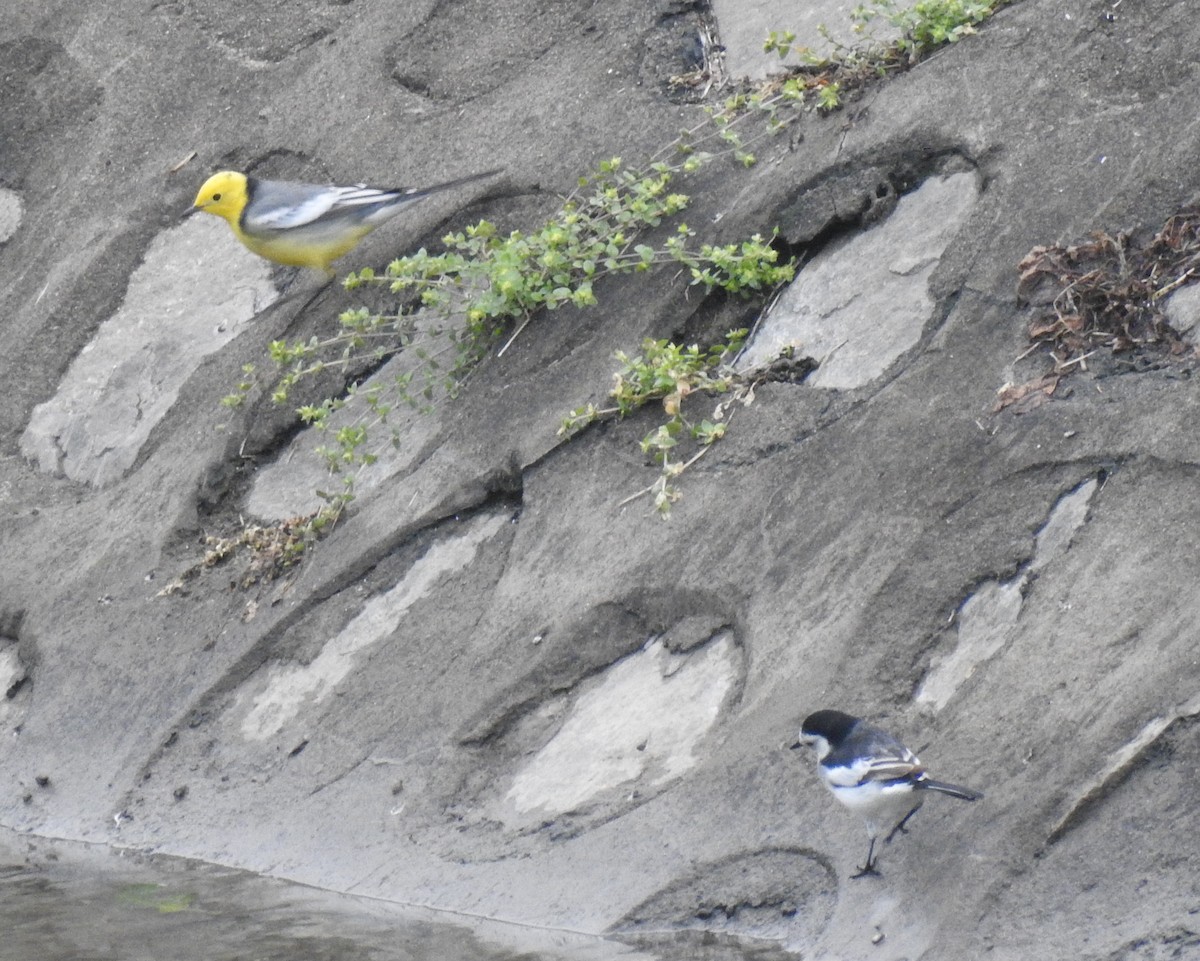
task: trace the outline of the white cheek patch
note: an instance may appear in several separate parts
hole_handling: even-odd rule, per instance
[[[813,734],[806,735],[802,733],[800,739],[803,744],[812,747],[815,751],[818,762],[824,759],[830,752],[832,748],[828,740],[822,736]]]

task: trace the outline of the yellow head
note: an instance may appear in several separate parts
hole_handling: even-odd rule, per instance
[[[232,171],[220,171],[209,177],[201,187],[191,208],[188,213],[200,211],[220,216],[232,225],[236,226],[248,199],[247,178],[244,174]]]

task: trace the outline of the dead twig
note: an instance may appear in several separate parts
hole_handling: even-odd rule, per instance
[[[1195,351],[1168,321],[1163,305],[1168,295],[1200,278],[1200,205],[1184,209],[1168,219],[1150,241],[1140,246],[1127,233],[1094,233],[1089,240],[1077,244],[1036,246],[1019,263],[1018,299],[1034,307],[1027,329],[1033,345],[1017,359],[1022,359],[1042,344],[1049,347],[1058,376],[1084,366],[1084,360],[1107,348],[1110,352],[1157,350],[1172,356],[1195,356]]]

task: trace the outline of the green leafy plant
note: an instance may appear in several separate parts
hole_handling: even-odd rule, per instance
[[[681,346],[665,340],[646,339],[639,354],[632,356],[620,351],[615,355],[621,366],[614,375],[614,385],[610,394],[616,405],[602,409],[591,404],[575,409],[565,418],[559,430],[560,436],[570,436],[597,420],[613,416],[624,417],[653,401],[660,401],[667,418],[642,439],[641,448],[660,468],[659,478],[651,485],[621,503],[649,494],[657,510],[665,517],[680,494],[674,480],[708,451],[711,445],[726,433],[726,403],[718,403],[710,417],[693,422],[684,413],[684,399],[697,392],[724,395],[734,392],[733,399],[741,399],[735,388],[745,383],[729,364],[744,344],[748,331],[741,329],[730,332],[723,343],[707,349],[697,345]]]
[[[781,60],[795,54],[802,64],[789,74],[726,98],[720,111],[711,114],[713,125],[739,161],[751,165],[755,158],[732,125],[743,116],[766,116],[768,129],[778,132],[795,119],[797,105],[811,105],[826,113],[841,107],[844,94],[889,71],[912,65],[936,47],[962,39],[1006,0],[922,0],[911,6],[902,6],[895,0],[871,0],[851,13],[857,33],[865,33],[872,19],[883,18],[899,31],[899,38],[886,44],[875,40],[852,47],[835,40],[824,26],[820,31],[833,53],[824,55],[797,44],[793,31],[771,31],[764,44],[764,51],[777,53]],[[616,406],[601,409],[590,403],[573,411],[564,421],[559,433],[569,435],[601,417],[626,415],[653,400],[661,400],[668,418],[640,441],[643,452],[651,455],[661,470],[656,482],[633,496],[651,495],[657,510],[665,517],[680,495],[675,479],[726,433],[729,403],[753,397],[753,385],[761,380],[762,372],[735,373],[727,360],[738,352],[746,331],[734,331],[722,345],[706,349],[693,345],[686,348],[667,341],[645,341],[641,355],[617,354],[620,364],[611,394]],[[683,415],[684,398],[693,393],[727,395],[715,406],[712,417],[692,422]],[[734,248],[725,249],[725,260],[706,249],[707,259],[721,266],[723,285],[738,274],[731,257]],[[692,261],[693,282],[716,286],[708,268]],[[751,277],[760,262],[751,257]],[[742,249],[749,254],[760,237]]]
[[[768,53],[774,52],[778,54],[781,59],[785,59],[791,52],[797,35],[790,31],[777,31],[771,30],[763,46],[764,51]]]
[[[703,119],[676,137],[640,168],[627,169],[618,157],[602,162],[539,229],[505,232],[486,220],[444,237],[441,251],[421,250],[392,262],[383,271],[361,270],[345,279],[346,288],[381,287],[402,299],[388,312],[361,306],[344,312],[329,336],[272,343],[269,351],[277,379],[269,393],[275,404],[290,403],[294,387],[319,373],[341,374],[346,391],[297,408],[300,418],[327,436],[318,451],[341,484],[319,494],[327,501],[326,524],[352,500],[358,472],[378,459],[381,444],[376,431],[400,408],[426,411],[454,396],[477,361],[507,332],[501,355],[535,315],[568,306],[586,308],[598,302],[597,286],[609,275],[645,272],[661,264],[679,263],[691,285],[748,295],[766,291],[793,278],[794,264],[778,261],[777,249],[760,236],[729,245],[694,244],[695,232],[681,221],[657,244],[647,234],[681,218],[690,200],[677,184],[704,165],[724,156],[747,168],[756,162],[754,147],[763,138],[784,131],[806,111],[830,112],[871,78],[914,61],[933,46],[961,38],[1005,0],[923,0],[903,10],[895,0],[871,0],[853,12],[857,27],[864,32],[872,19],[883,18],[901,30],[901,39],[888,46],[850,47],[834,43],[834,54],[822,57],[796,44],[793,32],[772,32],[765,46],[783,57],[798,54],[803,66],[752,88],[738,90],[703,109]],[[259,372],[250,365],[226,404],[238,405],[258,386]],[[399,353],[407,358],[400,373],[362,383],[361,378]],[[656,436],[657,451],[666,452],[684,427],[681,420]],[[711,432],[702,427],[695,439],[720,437],[715,422]],[[669,483],[656,492],[670,505]],[[664,456],[664,470],[678,463]],[[390,441],[400,440],[393,426]]]
[[[1005,0],[922,0],[910,5],[899,0],[872,0],[852,10],[851,17],[861,31],[873,20],[879,18],[889,23],[901,33],[894,45],[914,64],[933,49],[948,43],[953,43],[975,32],[974,26],[991,16]]]
[[[705,455],[715,442],[724,437],[736,407],[752,404],[756,387],[769,380],[797,381],[817,366],[810,358],[794,358],[789,350],[765,365],[739,371],[734,365],[748,335],[747,329],[730,330],[722,343],[709,347],[680,345],[666,340],[645,339],[640,353],[632,356],[618,351],[615,356],[621,367],[613,374],[612,405],[604,408],[589,403],[573,410],[562,422],[558,435],[569,437],[598,420],[626,417],[650,403],[660,402],[667,418],[643,437],[639,447],[660,469],[654,483],[622,500],[621,506],[643,496],[650,496],[656,510],[665,519],[682,494],[677,484],[680,475]],[[696,416],[691,412],[699,398],[716,399],[706,416]]]
[[[696,129],[681,134],[669,159],[655,159],[640,171],[626,171],[618,157],[603,162],[537,231],[504,233],[487,220],[443,238],[444,250],[436,253],[423,249],[392,262],[382,273],[364,269],[346,278],[346,287],[383,286],[406,299],[398,310],[389,313],[356,308],[340,315],[340,328],[328,337],[270,344],[270,357],[280,373],[270,395],[275,403],[288,403],[292,390],[303,380],[323,372],[376,366],[403,351],[415,362],[390,380],[350,385],[345,394],[299,407],[300,419],[324,432],[329,440],[317,450],[342,485],[320,495],[337,511],[353,500],[356,473],[379,457],[373,432],[398,406],[426,410],[453,396],[476,361],[507,330],[510,344],[535,314],[569,305],[582,309],[597,303],[596,285],[608,275],[645,272],[660,264],[678,264],[691,284],[746,295],[769,290],[794,277],[794,264],[780,261],[777,249],[759,235],[728,245],[695,244],[695,231],[682,221],[656,246],[643,241],[644,235],[685,211],[689,197],[673,189],[673,180],[695,171],[715,155],[701,148],[712,146],[744,163],[754,162],[737,128],[742,101],[713,111],[709,136]],[[251,367],[226,403],[237,406],[254,387],[256,371]],[[333,416],[354,401],[360,414],[351,424]]]
[[[771,31],[764,43],[764,51],[776,53],[782,60],[794,54],[800,61],[793,72],[818,88],[818,107],[828,111],[841,106],[845,92],[858,89],[878,76],[912,66],[943,45],[955,42],[975,32],[975,26],[988,18],[1009,0],[919,0],[915,4],[901,0],[868,0],[850,13],[855,32],[863,36],[864,42],[851,45],[836,39],[825,25],[818,28],[830,53],[818,53],[808,47],[796,45],[796,35],[790,31]],[[886,22],[898,33],[895,39],[879,40],[871,32],[872,21]]]

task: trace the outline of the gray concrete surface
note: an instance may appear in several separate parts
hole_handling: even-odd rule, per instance
[[[875,228],[854,235],[843,245],[834,245],[814,258],[774,303],[749,342],[738,364],[744,369],[764,365],[786,349],[819,360],[819,367],[806,379],[809,386],[845,390],[863,386],[882,376],[894,361],[918,343],[935,308],[928,282],[946,247],[965,225],[978,194],[974,173],[961,172],[942,177],[936,175],[897,202],[894,212]]]
[[[129,288],[122,304],[70,366],[53,397],[35,407],[21,441],[21,451],[43,470],[100,488],[116,481],[134,464],[154,428],[177,403],[179,390],[208,356],[234,339],[251,319],[277,299],[268,264],[242,248],[221,248],[229,239],[226,225],[196,218],[167,230],[149,246],[142,262],[129,278]]]
[[[1120,230],[1150,232],[1200,193],[1196,17],[1184,2],[1019,0],[968,39],[762,147],[752,171],[718,163],[688,181],[690,223],[705,241],[726,242],[775,227],[805,260],[794,293],[824,275],[873,306],[853,319],[854,371],[761,386],[718,445],[688,472],[669,523],[629,496],[655,478],[636,444],[656,423],[651,410],[563,441],[555,432],[567,410],[605,397],[617,352],[651,337],[714,338],[758,310],[685,292],[673,269],[603,284],[598,308],[537,317],[503,356],[489,357],[291,577],[243,591],[225,566],[159,592],[202,557],[201,538],[301,504],[288,464],[306,456],[293,417],[260,400],[232,414],[217,403],[272,340],[327,331],[356,295],[281,273],[242,275],[243,250],[222,230],[187,237],[176,219],[208,171],[228,166],[295,178],[417,184],[499,165],[507,172],[483,194],[424,206],[374,235],[341,266],[377,265],[484,215],[510,229],[531,227],[600,157],[647,157],[700,110],[670,98],[664,80],[688,67],[694,4],[411,3],[129,4],[5,4],[0,56],[0,176],[15,226],[0,246],[5,404],[0,409],[0,680],[0,823],[16,831],[181,854],[342,891],[547,928],[625,936],[652,956],[995,959],[1184,957],[1196,944],[1196,698],[1198,397],[1188,362],[1090,366],[1029,412],[995,411],[997,390],[1044,374],[1050,359],[1028,349],[1015,265],[1034,246]],[[866,715],[899,733],[940,774],[986,791],[979,805],[927,804],[907,835],[882,851],[880,879],[848,880],[861,855],[862,825],[834,803],[790,745],[802,716],[824,706]],[[716,8],[723,38],[778,28],[774,10]],[[971,189],[947,214],[920,199],[957,182]],[[899,337],[869,316],[892,307],[907,320]],[[63,443],[92,460],[78,471],[64,467]],[[886,275],[908,281],[879,305]]]

